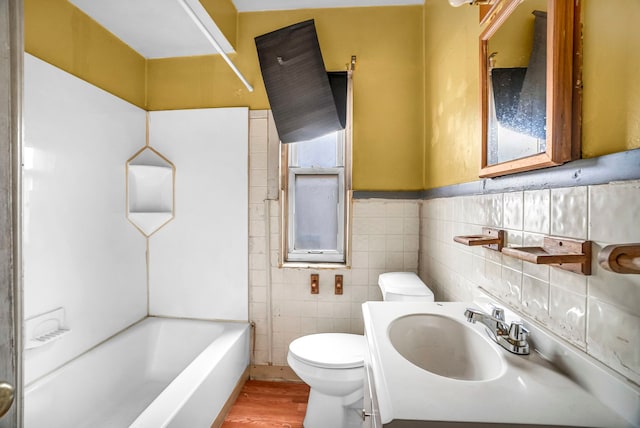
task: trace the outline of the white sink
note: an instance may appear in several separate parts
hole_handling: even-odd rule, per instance
[[[412,314],[395,319],[390,325],[388,332],[389,339],[394,348],[406,359],[413,364],[434,374],[454,379],[470,381],[481,381],[493,379],[501,375],[504,370],[504,362],[498,350],[493,347],[488,338],[477,331],[450,317],[434,314]]]
[[[534,426],[625,427],[634,426],[540,356],[534,341],[530,355],[515,355],[502,348],[489,337],[483,323],[468,323],[464,314],[466,308],[474,305],[468,302],[368,302],[363,305],[365,335],[369,351],[365,361],[373,405],[370,412],[374,417],[378,426],[394,425],[399,420],[403,427],[426,427],[441,426],[445,421],[453,426],[491,426],[501,424]],[[531,334],[540,337],[541,333],[535,331]],[[567,348],[562,354],[567,354],[572,351]],[[630,408],[636,403],[632,398]]]

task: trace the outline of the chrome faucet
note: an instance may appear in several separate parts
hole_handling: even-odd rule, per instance
[[[468,322],[475,323],[477,320],[483,323],[490,333],[493,340],[507,350],[515,354],[521,355],[525,355],[529,354],[529,345],[527,341],[529,331],[525,329],[521,322],[514,322],[509,325],[506,324],[503,309],[498,307],[493,307],[491,315],[468,307],[464,312]]]

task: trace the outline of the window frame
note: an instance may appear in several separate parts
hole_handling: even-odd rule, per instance
[[[280,221],[281,238],[279,256],[279,266],[284,267],[347,268],[351,266],[351,256],[352,168],[352,141],[353,91],[352,70],[348,70],[347,89],[347,98],[346,125],[344,130],[338,132],[342,133],[341,143],[342,147],[337,149],[336,164],[341,160],[342,167],[334,169],[342,169],[342,186],[344,190],[339,198],[343,206],[343,217],[338,226],[342,229],[342,241],[343,250],[340,257],[324,257],[306,252],[295,253],[289,251],[295,241],[289,238],[294,235],[290,229],[293,225],[294,221],[288,221],[291,216],[290,211],[294,205],[289,184],[294,182],[295,177],[290,174],[289,158],[295,156],[294,160],[297,162],[297,156],[295,145],[280,143],[281,150],[280,157],[280,188],[281,198]],[[305,169],[297,167],[297,174],[303,174]],[[321,168],[325,170],[333,170],[334,168]],[[295,254],[292,258],[289,254]]]
[[[344,165],[331,168],[300,167],[288,165],[288,177],[287,196],[287,219],[286,262],[334,263],[346,263],[346,256],[345,252],[346,244],[345,234],[346,228],[346,213],[345,208],[346,202],[345,169]],[[338,201],[336,209],[337,219],[337,250],[326,249],[320,250],[295,249],[295,192],[295,180],[297,175],[338,176]],[[344,131],[339,131],[342,136],[337,144],[337,152],[344,152]],[[342,150],[338,149],[341,145]]]

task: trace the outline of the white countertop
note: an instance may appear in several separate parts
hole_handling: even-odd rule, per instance
[[[562,374],[533,350],[530,355],[521,356],[510,353],[491,340],[487,339],[498,351],[506,369],[496,378],[484,381],[458,380],[440,376],[419,368],[408,361],[393,348],[387,334],[390,323],[395,319],[409,314],[428,313],[448,316],[480,332],[486,337],[484,324],[468,324],[463,312],[473,304],[462,302],[433,303],[429,302],[368,302],[363,305],[365,329],[381,419],[384,424],[394,420],[475,422],[484,423],[528,424],[597,427],[627,427],[632,425],[566,376]]]

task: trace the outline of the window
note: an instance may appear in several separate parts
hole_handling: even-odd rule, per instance
[[[297,143],[283,144],[283,165],[287,165],[284,190],[285,203],[283,223],[286,238],[282,241],[286,245],[285,262],[315,262],[346,263],[346,238],[348,202],[347,197],[347,175],[345,169],[346,161],[347,131],[337,131],[310,141]]]

